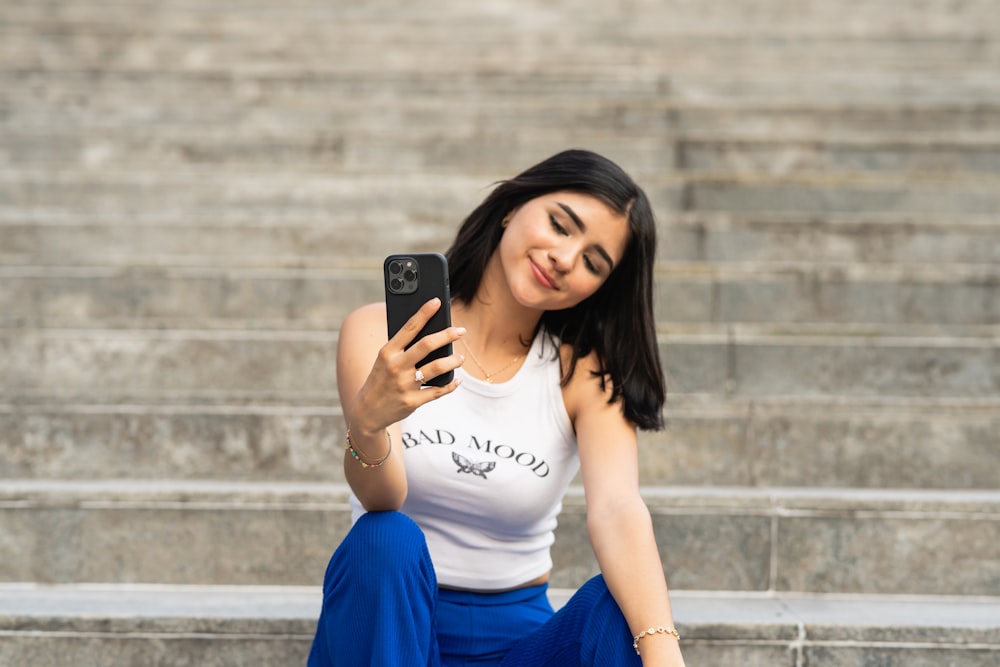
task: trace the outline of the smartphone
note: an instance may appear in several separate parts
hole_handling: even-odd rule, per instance
[[[451,326],[450,295],[447,260],[441,253],[413,253],[409,254],[393,254],[386,257],[383,267],[388,330],[388,335],[391,339],[424,303],[435,297],[440,299],[441,307],[408,345],[407,349],[418,340],[429,334]],[[432,360],[451,355],[454,351],[451,343],[432,352],[417,363],[418,368]],[[441,375],[425,379],[423,385],[442,386],[452,381],[454,374],[452,370]]]

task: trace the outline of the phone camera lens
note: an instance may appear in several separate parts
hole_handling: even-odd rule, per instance
[[[394,291],[398,291],[402,289],[404,284],[403,281],[398,278],[394,278],[390,280],[390,286]]]
[[[404,280],[411,282],[416,279],[416,273],[411,270],[406,270],[403,275]]]
[[[399,274],[402,270],[400,261],[390,262],[389,269],[392,274]]]

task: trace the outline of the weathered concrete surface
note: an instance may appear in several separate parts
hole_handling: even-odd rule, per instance
[[[307,655],[320,605],[318,590],[311,587],[223,587],[70,585],[66,586],[0,585],[0,657],[10,664],[58,664],[71,654],[75,664],[114,667],[140,663],[155,665],[193,664],[218,666],[247,664],[274,665],[301,664]],[[695,592],[675,592],[672,602],[687,661],[706,665],[797,666],[804,664],[868,665],[873,663],[930,665],[937,658],[961,667],[993,665],[1000,651],[997,636],[1000,602],[995,598],[962,599],[925,596],[899,597],[708,594]],[[550,598],[557,609],[570,596],[572,590],[551,589]]]
[[[665,569],[673,586],[679,589],[985,595],[1000,594],[1000,541],[991,538],[1000,528],[1000,498],[996,492],[766,489],[645,487],[644,494],[653,516]],[[261,583],[303,585],[320,581],[328,558],[350,525],[344,484],[122,480],[93,482],[11,481],[0,483],[0,581],[164,583],[253,585]],[[566,500],[554,549],[554,586],[577,587],[597,570],[586,532],[582,489],[574,487]]]

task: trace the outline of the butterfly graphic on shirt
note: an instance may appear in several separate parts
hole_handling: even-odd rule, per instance
[[[496,466],[495,461],[472,462],[467,458],[453,451],[452,456],[453,462],[458,466],[457,473],[469,473],[487,479],[486,473],[492,471]]]

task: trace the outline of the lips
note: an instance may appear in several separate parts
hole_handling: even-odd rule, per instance
[[[529,260],[534,276],[539,283],[546,288],[556,290],[557,286],[553,278],[537,264],[533,261]]]

